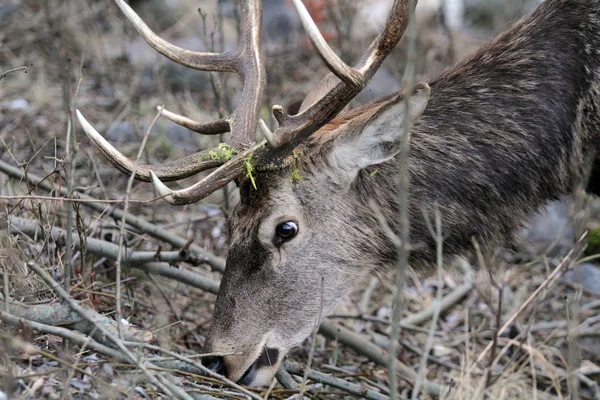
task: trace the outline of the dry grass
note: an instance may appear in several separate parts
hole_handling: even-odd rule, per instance
[[[33,63],[27,74],[17,70],[0,81],[0,159],[29,173],[43,177],[57,189],[67,187],[66,140],[71,110],[79,108],[127,154],[135,155],[143,134],[156,112],[155,105],[166,104],[172,110],[206,122],[218,117],[208,74],[182,71],[156,55],[138,38],[110,1],[57,1],[11,0],[16,10],[1,18],[0,45],[0,72]],[[501,326],[545,280],[561,259],[538,257],[526,263],[510,264],[501,260],[472,262],[476,271],[473,290],[440,315],[427,365],[426,378],[451,388],[445,399],[493,398],[498,399],[598,398],[600,355],[600,295],[557,280],[548,285],[497,340],[495,348],[475,363]],[[25,323],[10,326],[0,321],[1,392],[12,398],[168,398],[139,368],[128,366],[86,343],[43,332]],[[31,262],[44,268],[57,281],[64,280],[65,242],[42,236],[8,235],[5,224],[9,215],[36,221],[42,229],[65,228],[71,207],[77,236],[117,242],[121,219],[109,216],[108,211],[123,204],[106,203],[103,213],[0,172],[1,215],[0,260],[2,293],[25,306],[58,305],[58,297],[26,263]],[[121,297],[123,318],[143,331],[151,331],[154,345],[183,354],[199,353],[211,319],[214,295],[178,281],[127,267],[123,272]],[[194,244],[215,255],[225,257],[227,248],[225,217],[231,207],[220,192],[203,203],[175,209],[162,202],[138,203],[155,197],[150,185],[134,182],[129,213],[141,217],[179,237],[193,239]],[[382,277],[362,286],[331,320],[363,335],[363,339],[386,348],[392,295],[391,280]],[[305,48],[270,51],[267,103],[289,105],[297,101],[326,73],[319,60]],[[115,261],[90,254],[84,245],[72,255],[76,277],[70,287],[70,296],[97,313],[115,315]],[[111,168],[74,124],[72,187],[98,199],[123,199],[128,178]],[[339,342],[317,336],[312,368],[385,394],[388,390],[385,369]],[[149,164],[171,159],[215,143],[161,120],[153,130],[143,156]],[[408,273],[404,317],[433,306],[438,288],[446,296],[466,280],[462,269],[450,266],[443,273],[443,287],[439,287],[434,271]],[[440,69],[472,48],[478,39],[458,40],[451,56],[443,32],[426,23],[420,28],[418,77]],[[161,367],[145,365],[161,383],[164,376],[196,398],[205,393],[218,398],[246,398],[244,393],[172,362]],[[417,372],[431,321],[427,319],[419,326],[401,330],[399,359]],[[181,12],[172,24],[162,27],[161,35],[198,49],[204,45],[187,39],[202,31],[194,13]],[[130,224],[125,226],[127,247],[136,250],[168,251],[173,247]],[[308,398],[353,398],[348,393],[309,380]],[[215,281],[221,277],[206,264],[179,262],[180,268]],[[403,53],[399,49],[386,64],[391,73],[401,76]],[[290,354],[292,360],[306,362],[311,344],[309,340]],[[299,391],[275,387],[271,398],[284,399]],[[234,100],[240,82],[228,77],[226,83]],[[412,385],[400,380],[402,396],[410,397]],[[156,349],[130,349],[137,354],[158,355]],[[195,10],[196,2],[181,0],[181,9]],[[210,16],[216,9],[214,4],[205,7]],[[233,34],[230,20],[225,32]]]

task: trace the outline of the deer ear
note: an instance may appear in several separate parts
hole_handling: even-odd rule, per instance
[[[373,110],[356,117],[340,127],[330,155],[330,163],[336,170],[335,174],[345,181],[350,182],[354,180],[361,169],[390,160],[400,152],[400,139],[404,132],[404,125],[406,118],[410,118],[411,126],[419,118],[426,108],[430,94],[430,87],[425,83],[419,83],[414,88],[409,100],[410,102],[409,114],[407,117],[405,96],[403,92],[384,102]]]

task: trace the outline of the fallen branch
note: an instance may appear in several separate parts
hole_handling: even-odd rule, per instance
[[[0,310],[8,313],[16,318],[21,318],[29,321],[46,325],[57,325],[66,326],[68,329],[77,331],[90,336],[100,343],[106,344],[106,338],[96,329],[96,325],[100,325],[108,332],[113,335],[117,334],[117,329],[116,322],[112,319],[98,313],[92,309],[87,310],[94,317],[95,325],[86,320],[68,306],[63,304],[43,304],[32,306],[26,306],[16,302],[10,302],[9,309],[5,309],[5,303],[0,304]],[[153,340],[153,336],[150,331],[138,329],[132,326],[127,326],[124,332],[126,340],[146,343]]]
[[[189,253],[182,251],[161,252],[151,251],[130,251],[122,248],[123,259],[130,267],[142,270],[146,272],[167,277],[212,293],[217,294],[219,283],[191,271],[180,268],[173,267],[164,262],[153,262],[158,261],[174,262],[179,261],[187,261],[191,257]],[[57,243],[64,242],[66,231],[60,228],[43,229],[37,221],[17,217],[8,216],[8,231],[14,234],[21,233],[34,238],[44,238],[51,236]],[[115,259],[119,253],[119,247],[115,244],[94,238],[89,237],[85,239],[86,252],[102,257]],[[81,238],[77,236],[72,239],[76,250],[81,250],[80,242]]]
[[[158,387],[165,395],[173,396],[173,392],[156,376],[149,371],[124,345],[118,338],[108,332],[102,325],[96,324],[95,316],[86,309],[79,305],[78,302],[69,297],[68,293],[42,268],[33,262],[28,262],[27,266],[39,276],[50,288],[74,310],[77,312],[85,319],[95,326],[99,333],[105,336],[125,355],[130,362],[141,370],[151,383]]]
[[[465,281],[451,292],[445,296],[444,296],[439,304],[435,303],[429,307],[407,317],[403,318],[400,322],[400,326],[418,326],[430,320],[433,316],[436,308],[439,308],[439,312],[442,313],[453,306],[464,297],[473,289],[474,281],[474,275],[468,263],[462,259],[458,259],[462,261],[461,266],[465,272]]]
[[[83,334],[66,328],[54,326],[37,322],[13,315],[4,311],[0,310],[0,319],[8,324],[13,325],[23,326],[41,333],[58,336],[68,340],[80,346],[84,346],[112,358],[117,361],[124,363],[130,364],[130,360],[124,354],[89,337]]]
[[[352,349],[358,353],[363,355],[379,365],[386,367],[389,363],[389,358],[386,352],[378,346],[372,343],[360,335],[340,326],[337,326],[327,321],[323,321],[320,326],[319,333],[331,339],[337,340]],[[398,360],[396,360],[396,371],[402,378],[411,383],[414,384],[417,378],[416,372]],[[423,383],[423,390],[432,396],[438,397],[447,392],[446,387],[426,380]]]
[[[195,244],[189,244],[187,239],[178,236],[147,221],[142,218],[127,214],[125,219],[128,224],[136,228],[140,231],[168,243],[177,248],[184,248],[187,244],[189,250],[196,255],[197,259],[205,262],[215,270],[223,272],[225,268],[225,262],[222,258],[214,256]],[[29,173],[25,173],[18,168],[0,160],[0,171],[5,173],[8,176],[16,180],[27,181],[31,184],[49,192],[60,193],[63,197],[68,194],[66,187],[56,187],[39,176]],[[124,214],[122,210],[114,207],[108,207],[101,201],[89,195],[78,193],[77,198],[88,200],[81,204],[103,214],[112,216],[116,219],[122,219]]]
[[[301,376],[307,373],[308,378],[314,381],[333,387],[340,389],[349,393],[363,397],[372,400],[388,400],[389,397],[380,393],[335,377],[331,375],[312,370],[306,370],[306,367],[298,363],[292,362],[286,360],[283,366],[288,373]]]

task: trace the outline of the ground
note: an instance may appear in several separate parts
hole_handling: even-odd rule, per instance
[[[271,391],[233,387],[219,378],[207,377],[197,362],[211,319],[216,290],[227,251],[226,218],[236,200],[235,185],[191,206],[173,207],[155,198],[151,184],[136,181],[128,191],[128,177],[112,167],[83,133],[73,114],[78,108],[109,141],[133,158],[160,105],[203,122],[227,116],[241,88],[237,78],[218,75],[224,96],[217,101],[210,73],[187,70],[155,54],[140,38],[111,1],[12,0],[0,6],[0,74],[18,68],[0,77],[0,263],[3,288],[0,309],[1,398],[10,398],[233,398],[289,398],[305,385],[307,398],[387,398],[389,391],[383,349],[387,349],[394,285],[386,276],[372,277],[322,325],[320,333],[290,353],[286,370]],[[496,398],[600,398],[600,288],[597,264],[597,200],[583,195],[575,201],[553,204],[522,233],[523,240],[514,249],[499,249],[495,257],[460,261],[427,271],[410,270],[407,274],[398,354],[401,396],[409,397],[420,368],[430,383],[418,398],[429,398],[443,386],[445,399]],[[265,1],[265,43],[268,77],[265,105],[277,104],[292,109],[327,72],[301,32],[293,9]],[[144,19],[163,37],[183,47],[199,50],[210,47],[213,30],[215,49],[235,44],[235,14],[230,3],[201,2],[202,14],[193,0],[133,2]],[[477,21],[493,20],[492,27],[476,25],[459,32],[449,32],[435,15],[419,20],[417,75],[422,80],[463,56],[508,22],[497,8],[472,14]],[[200,136],[162,118],[152,127],[142,160],[153,165],[215,145],[219,138]],[[347,15],[335,7],[353,5],[349,0],[335,2],[333,14],[326,12],[321,28],[339,53],[355,61],[374,35],[356,23],[351,38],[339,36],[331,15]],[[404,62],[404,48],[401,44],[354,106],[399,88]],[[121,227],[124,245],[140,259],[116,269]],[[65,266],[73,265],[70,283],[65,286]],[[196,176],[170,187],[183,187],[198,181]],[[590,246],[584,251],[587,239],[577,240],[589,228]],[[311,372],[304,379],[304,370],[312,351]],[[121,310],[123,340],[115,322]],[[266,105],[263,117],[271,118]]]

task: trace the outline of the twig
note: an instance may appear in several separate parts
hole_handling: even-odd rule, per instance
[[[118,219],[122,219],[124,215],[128,224],[138,229],[142,232],[168,243],[178,248],[182,248],[188,241],[188,239],[182,238],[143,219],[130,214],[125,215],[121,209],[113,208],[107,209],[106,205],[100,200],[88,195],[82,194],[78,194],[79,198],[85,206],[90,208],[96,211]],[[12,178],[18,180],[25,181],[46,191],[59,193],[64,196],[68,195],[65,187],[57,187],[45,181],[45,179],[30,173],[26,174],[18,168],[12,166],[4,161],[0,160],[0,170]],[[213,255],[207,252],[198,245],[191,244],[188,249],[199,256],[197,257],[204,261],[217,271],[223,272],[225,268],[225,261],[221,258]],[[122,199],[115,202],[121,203]]]
[[[312,332],[312,340],[306,368],[303,378],[303,380],[299,395],[299,398],[302,399],[304,395],[306,389],[308,377],[311,366],[315,348],[316,343],[316,339],[318,328],[321,322],[323,309],[324,282],[323,276],[321,277],[320,297],[320,301],[318,317]]]
[[[143,251],[129,252],[123,248],[122,260],[132,267],[146,272],[164,276],[203,290],[216,294],[220,283],[204,277],[197,273],[184,269],[173,267],[163,262],[148,262],[152,260],[156,260],[169,262],[182,261],[188,261],[180,251],[174,252],[161,252],[159,257],[155,251]],[[63,229],[56,227],[46,230],[42,229],[39,222],[18,217],[8,216],[9,229],[10,233],[22,233],[34,238],[42,239],[51,236],[55,242],[60,242],[65,233]],[[89,237],[86,240],[86,251],[97,256],[116,259],[118,252],[118,246],[112,243]],[[80,238],[76,237],[74,241],[75,249],[80,249]]]
[[[411,125],[410,110],[410,94],[413,86],[414,74],[414,62],[416,42],[416,29],[414,15],[415,0],[409,0],[408,12],[407,53],[407,61],[403,78],[403,85],[406,93],[404,101],[405,115],[400,142],[400,151],[398,157],[399,176],[398,181],[398,199],[400,223],[400,246],[396,246],[397,252],[396,286],[395,291],[395,305],[392,315],[392,328],[388,351],[388,376],[390,391],[390,399],[398,400],[398,391],[396,373],[397,361],[396,357],[400,328],[399,322],[403,306],[403,292],[405,276],[405,272],[408,266],[409,244],[409,205],[408,201],[409,187],[408,156],[410,144],[409,135]]]
[[[473,288],[473,281],[469,279],[457,287],[451,292],[442,298],[439,304],[439,308],[440,312],[443,312],[450,308],[467,295]],[[422,324],[431,319],[435,312],[435,307],[433,305],[405,318],[400,321],[400,325],[403,327],[417,326]]]
[[[33,321],[26,318],[18,317],[10,314],[4,311],[0,310],[0,319],[8,324],[25,326],[40,333],[54,335],[67,339],[71,342],[81,346],[87,343],[87,347],[106,355],[120,362],[129,364],[130,360],[122,353],[108,346],[102,344],[93,339],[78,332],[61,327],[53,326]]]
[[[74,300],[70,298],[68,294],[46,271],[36,264],[28,261],[27,266],[35,272],[49,287],[55,291],[57,295],[63,299],[70,307],[76,311],[85,319],[96,326],[97,329],[111,341],[126,355],[130,362],[138,367],[144,373],[151,383],[155,385],[162,390],[164,394],[173,396],[173,393],[162,383],[141,363],[137,359],[124,345],[123,342],[113,335],[110,334],[102,325],[96,324],[94,316],[81,306]]]
[[[125,195],[125,201],[121,223],[119,238],[117,259],[115,264],[116,272],[116,306],[117,323],[120,339],[124,340],[121,326],[122,318],[121,295],[121,270],[122,250],[124,243],[125,235],[126,217],[128,213],[131,191],[137,170],[137,166],[142,155],[151,130],[154,126],[162,113],[164,107],[160,107],[156,115],[147,129],[140,146],[135,161],[134,168],[130,175],[127,185]]]
[[[566,317],[568,326],[567,331],[567,370],[568,384],[571,400],[580,400],[579,385],[579,375],[577,372],[580,367],[580,358],[581,352],[579,346],[579,339],[576,332],[579,319],[579,303],[581,295],[581,290],[576,290],[572,298],[566,298],[565,305]]]
[[[297,383],[286,369],[285,366],[286,360],[280,367],[276,373],[276,377],[278,381],[284,388],[294,390],[299,390],[299,387]]]
[[[521,305],[508,319],[498,331],[497,336],[502,335],[520,314],[524,309],[528,307],[541,291],[549,285],[570,262],[572,257],[588,235],[586,231],[579,239],[575,246],[562,260],[559,264],[544,281]],[[471,373],[477,364],[481,363],[481,362],[494,343],[490,342],[479,355],[476,360],[469,369],[468,373]]]
[[[442,273],[443,265],[443,242],[440,209],[435,205],[435,231],[431,225],[427,217],[426,220],[430,233],[436,241],[437,253],[437,262],[438,284],[436,297],[432,306],[434,310],[429,333],[428,334],[426,344],[421,359],[417,380],[411,394],[411,400],[416,400],[420,393],[422,381],[425,376],[425,372],[427,364],[427,360],[433,343],[433,339],[441,309],[440,306],[441,305],[443,281]]]
[[[343,390],[349,393],[363,397],[372,400],[388,400],[390,397],[374,391],[332,376],[327,374],[312,370],[300,364],[286,360],[283,365],[286,371],[292,374],[299,375],[303,375],[317,382]],[[298,397],[302,400],[302,396]]]
[[[319,333],[332,339],[336,339],[345,345],[349,347],[358,353],[363,355],[379,365],[385,367],[389,365],[389,358],[384,350],[361,336],[343,327],[334,325],[327,321],[323,321],[320,326]],[[404,379],[409,382],[414,383],[417,377],[416,372],[395,358],[395,369],[400,375]],[[426,380],[423,383],[424,390],[431,396],[439,397],[447,391],[445,387]]]
[[[33,64],[28,65],[30,66],[24,66],[11,69],[4,72],[0,74],[0,80],[4,79],[8,74],[20,71],[24,71],[24,73],[27,73],[29,70],[33,65]]]
[[[96,325],[100,325],[113,335],[117,334],[117,329],[115,321],[90,309],[87,311],[94,317],[95,325],[86,320],[82,320],[81,316],[67,305],[61,304],[40,304],[33,306],[25,306],[19,303],[12,301],[9,310],[4,306],[0,304],[0,310],[7,312],[18,318],[23,318],[29,321],[47,325],[67,325],[68,329],[77,331],[87,335],[91,335],[95,340],[106,345],[106,338],[96,330]],[[125,334],[126,340],[135,341],[148,342],[152,340],[153,336],[151,332],[146,330],[141,330],[131,326],[126,330]]]

